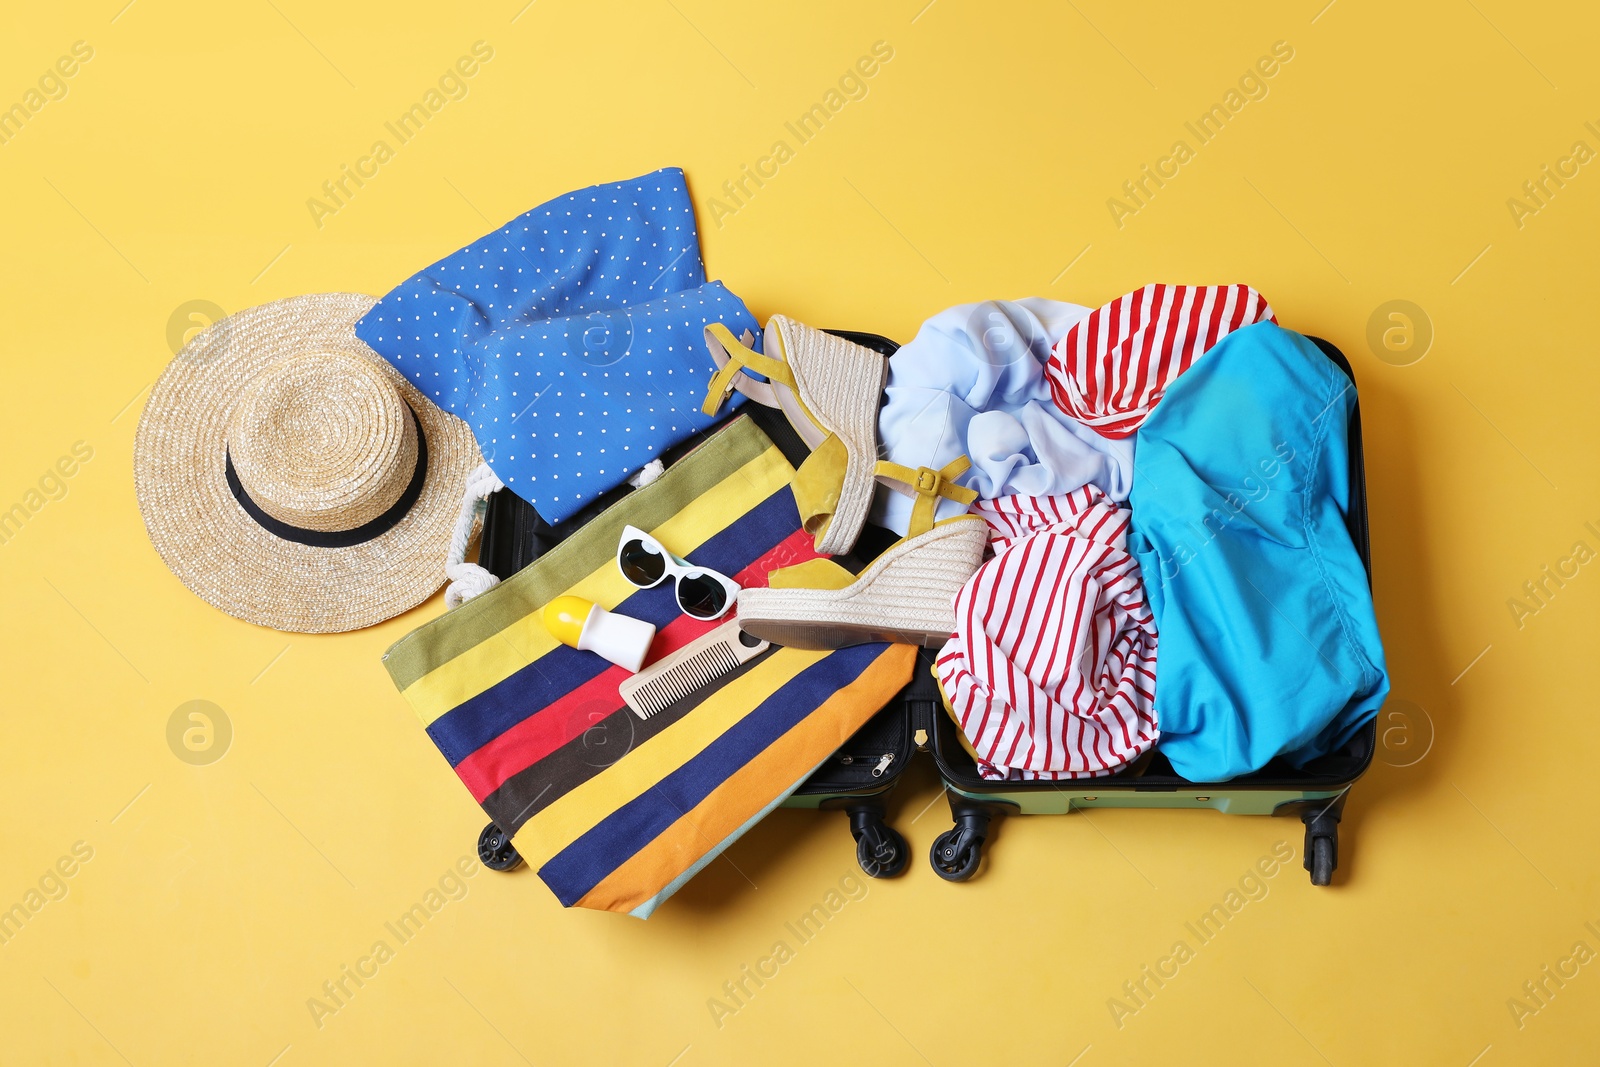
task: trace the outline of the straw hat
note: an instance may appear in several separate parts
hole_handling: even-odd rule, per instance
[[[208,327],[179,352],[154,387],[137,431],[134,460],[138,502],[151,540],[170,569],[202,599],[238,618],[282,630],[311,633],[341,632],[380,622],[421,603],[444,582],[444,563],[468,473],[482,461],[467,424],[439,409],[353,334],[354,324],[375,302],[360,294],[322,294],[287,299],[237,313]]]

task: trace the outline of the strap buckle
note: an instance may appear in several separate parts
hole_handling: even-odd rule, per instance
[[[942,475],[940,471],[925,466],[918,468],[913,486],[917,493],[931,496],[938,495],[943,481]]]

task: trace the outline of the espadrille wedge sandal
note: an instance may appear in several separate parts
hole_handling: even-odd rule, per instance
[[[816,559],[769,574],[769,587],[743,589],[737,603],[739,628],[761,639],[796,648],[821,650],[879,641],[939,647],[955,629],[953,605],[956,594],[980,565],[988,538],[988,526],[980,517],[964,515],[933,522],[935,507],[940,496],[969,505],[977,494],[951,481],[970,465],[964,455],[941,470],[900,468],[884,474],[907,481],[917,495],[908,536],[893,544],[856,577],[831,560]]]
[[[721,323],[705,328],[706,343],[716,365],[703,410],[712,416],[735,390],[760,403],[781,409],[812,453],[796,473],[792,488],[805,529],[814,536],[817,551],[827,556],[847,553],[854,545],[871,506],[877,469],[877,417],[887,378],[887,360],[878,352],[776,314],[766,323],[763,355],[746,347]]]

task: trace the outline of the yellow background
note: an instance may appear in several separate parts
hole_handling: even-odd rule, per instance
[[[16,5],[0,38],[0,106],[19,99],[80,39],[95,54],[0,152],[2,364],[0,508],[19,501],[80,440],[94,456],[0,551],[4,745],[0,747],[0,907],[21,899],[78,840],[94,855],[0,952],[0,1060],[10,1063],[924,1063],[1584,1063],[1600,1044],[1600,964],[1590,962],[1520,1028],[1506,1002],[1600,928],[1595,638],[1600,568],[1590,564],[1520,625],[1506,602],[1583,540],[1600,550],[1593,307],[1600,165],[1591,163],[1518,228],[1506,201],[1600,125],[1592,8],[1485,0],[1402,5],[1356,0],[1204,4],[744,3],[681,1],[335,5],[285,0],[105,2]],[[443,607],[440,600],[367,632],[320,638],[275,633],[227,618],[186,592],[147,543],[132,493],[131,440],[176,308],[200,299],[230,310],[324,289],[382,293],[420,267],[550,196],[666,165],[684,167],[701,208],[706,263],[756,311],[909,338],[924,317],[962,300],[1038,295],[1095,305],[1150,280],[1253,283],[1289,326],[1334,340],[1356,365],[1365,417],[1379,614],[1402,718],[1383,720],[1387,746],[1350,798],[1336,885],[1313,890],[1299,866],[1299,822],[1134,810],[1003,822],[976,881],[950,886],[927,869],[926,851],[949,817],[926,766],[907,776],[893,808],[915,851],[909,873],[850,903],[735,1015],[716,1025],[706,1003],[857,866],[843,817],[785,810],[767,820],[648,921],[562,911],[532,873],[482,873],[320,1029],[305,1005],[470,848],[484,819],[386,680],[379,653]],[[881,39],[895,54],[837,116],[719,229],[702,205]],[[495,56],[345,207],[316,226],[305,203],[480,39]],[[1295,57],[1120,230],[1105,204],[1280,40]],[[1280,840],[1296,858],[1120,1029],[1106,1006]],[[232,749],[209,767],[180,762],[165,741],[168,716],[194,698],[215,702],[233,723]],[[1405,366],[1379,360],[1365,338],[1373,310],[1395,298],[1420,305],[1436,333],[1426,357]]]

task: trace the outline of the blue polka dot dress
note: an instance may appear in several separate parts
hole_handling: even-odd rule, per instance
[[[669,167],[633,180],[595,186],[552,200],[415,275],[385,296],[357,325],[355,333],[437,404],[468,422],[496,475],[551,523],[562,520],[648,463],[656,454],[716,421],[699,410],[714,367],[703,339],[704,326],[721,321],[736,335],[762,330],[739,297],[704,276],[693,209],[682,170]]]

